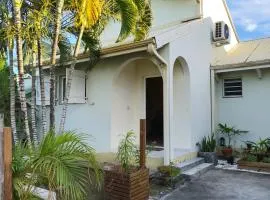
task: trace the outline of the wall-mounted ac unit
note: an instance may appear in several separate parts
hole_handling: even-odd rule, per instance
[[[230,32],[229,27],[225,22],[221,21],[217,22],[216,21],[213,33],[213,41],[216,43],[221,45],[222,44],[228,44],[230,40]]]

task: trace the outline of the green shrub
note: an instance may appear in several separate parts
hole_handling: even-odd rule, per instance
[[[213,132],[211,135],[207,137],[205,136],[203,137],[201,145],[201,152],[214,152],[216,147],[216,141],[214,137],[214,136]]]
[[[178,176],[181,172],[181,169],[178,168],[174,166],[168,165],[170,166],[162,166],[158,167],[158,171],[162,174],[169,177],[174,177]]]
[[[137,165],[138,165],[138,148],[135,144],[135,138],[136,140],[135,134],[133,131],[129,131],[125,136],[120,142],[120,144],[118,148],[117,157],[116,159],[119,161],[123,170],[128,171],[132,166]]]
[[[257,156],[251,154],[247,154],[245,160],[249,162],[257,162]]]
[[[266,163],[270,163],[270,157],[264,157],[263,162]]]

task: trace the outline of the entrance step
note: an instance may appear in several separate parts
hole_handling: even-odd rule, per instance
[[[190,160],[187,160],[187,161],[176,164],[177,167],[181,169],[182,172],[189,170],[205,162],[204,158],[202,158],[196,157],[198,158],[194,158]]]
[[[200,175],[204,174],[205,173],[209,170],[213,168],[214,168],[214,164],[212,163],[203,163],[201,164],[200,164],[190,169],[183,172],[182,173],[182,174],[185,178],[192,179],[200,177]]]

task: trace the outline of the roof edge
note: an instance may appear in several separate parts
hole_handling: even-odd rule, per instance
[[[148,47],[148,45],[152,43],[156,48],[156,45],[155,38],[154,37],[141,41],[124,44],[117,46],[105,48],[101,50],[100,59],[107,58],[122,55],[144,51],[146,51]],[[77,58],[77,63],[80,63],[85,62],[90,60],[89,55],[87,54],[79,54]],[[63,63],[57,63],[56,66],[63,65],[68,65],[72,63],[74,61],[70,60]],[[52,66],[50,65],[44,65],[43,68],[46,69],[50,68]]]
[[[221,65],[217,65],[211,66],[211,69],[214,70],[230,70],[230,68],[233,72],[234,69],[242,68],[245,69],[243,68],[253,67],[255,70],[257,66],[259,68],[262,66],[266,65],[270,65],[270,59],[266,59],[266,60],[253,61],[249,62],[233,64]]]
[[[232,18],[230,11],[227,4],[226,0],[222,0],[223,3],[228,16],[233,29],[236,36],[237,41],[240,42],[240,39],[237,31]]]

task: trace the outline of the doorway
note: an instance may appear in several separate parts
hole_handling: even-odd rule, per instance
[[[149,145],[157,147],[163,147],[164,143],[163,138],[163,89],[163,82],[162,77],[153,77],[149,78],[146,78],[146,123],[147,127],[146,139],[147,145]]]

